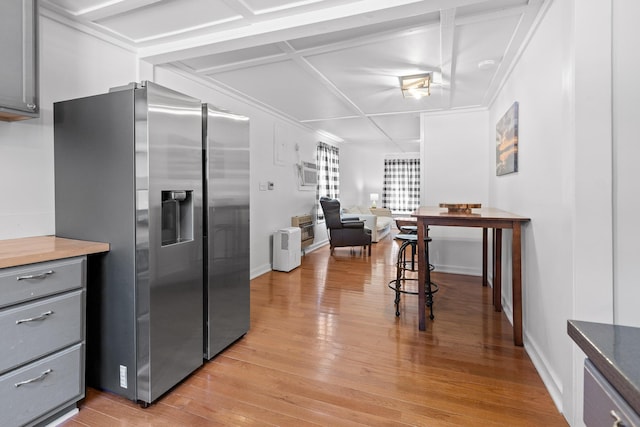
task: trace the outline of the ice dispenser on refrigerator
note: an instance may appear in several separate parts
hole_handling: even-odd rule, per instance
[[[162,206],[161,210],[162,236],[162,246],[193,240],[193,214],[192,191],[180,190],[182,191],[162,191]]]

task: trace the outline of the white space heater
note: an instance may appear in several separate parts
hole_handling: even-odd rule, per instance
[[[289,227],[278,230],[274,235],[273,242],[273,269],[275,270],[288,272],[299,266],[301,258],[301,229],[298,227]]]

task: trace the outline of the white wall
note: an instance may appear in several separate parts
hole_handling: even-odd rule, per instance
[[[134,54],[58,23],[46,17],[40,17],[40,118],[17,122],[0,122],[0,192],[3,196],[0,201],[0,239],[7,239],[55,233],[53,150],[53,102],[105,92],[111,87],[136,80],[136,58]]]
[[[557,1],[552,4],[525,51],[492,106],[489,120],[494,126],[515,100],[519,102],[519,172],[501,176],[495,175],[495,155],[491,158],[490,185],[490,205],[531,218],[531,223],[523,227],[523,317],[525,346],[558,407],[563,409],[563,388],[570,382],[571,364],[571,342],[566,333],[566,321],[573,315],[573,225],[575,174],[572,125],[573,79],[571,75],[573,43],[567,23],[571,22],[571,4]],[[503,251],[503,304],[511,310],[510,232],[505,232],[505,247]],[[495,126],[486,147],[489,152],[495,153]]]
[[[368,144],[346,143],[340,145],[340,200],[346,206],[361,205],[370,206],[370,193],[378,193],[380,198],[376,206],[382,207],[382,195],[384,176],[384,158],[391,155],[395,157],[415,158],[416,153],[399,153],[396,144]]]
[[[421,205],[436,205],[441,202],[478,202],[486,206],[488,201],[488,188],[487,165],[489,161],[485,143],[489,135],[487,110],[462,113],[422,116],[423,144],[421,151]],[[396,145],[369,145],[345,143],[340,146],[340,190],[342,203],[346,206],[359,204],[370,205],[369,194],[375,192],[382,194],[385,156],[406,156],[406,153],[398,153]],[[476,275],[482,275],[482,230],[445,227],[433,227],[429,233],[434,239],[430,249],[431,260],[439,271]]]
[[[611,44],[610,1],[593,0],[545,2],[545,15],[486,113],[435,115],[423,115],[424,204],[433,205],[443,202],[475,201],[532,218],[523,231],[523,311],[525,347],[557,405],[572,425],[582,425],[582,365],[584,357],[566,334],[566,320],[613,321],[612,175],[615,177],[617,234],[616,239],[616,290],[619,318],[632,323],[640,317],[629,300],[637,301],[638,287],[627,283],[638,275],[629,264],[638,255],[638,228],[634,219],[638,177],[634,177],[632,160],[638,149],[633,142],[632,120],[615,114],[616,156],[612,158],[611,123]],[[515,101],[519,101],[519,172],[498,177],[495,173],[495,124]],[[630,59],[638,30],[630,34],[633,19],[629,19],[627,28],[621,24],[616,34],[630,43],[621,47],[614,73],[620,80],[615,107],[630,113],[637,110],[637,59]],[[511,316],[510,232],[505,231],[503,258],[503,303],[506,315]],[[434,247],[440,244],[452,247],[451,237],[434,230]],[[455,264],[455,269],[475,268],[470,253]],[[618,14],[628,16],[630,2],[620,0]],[[473,139],[482,141],[480,153]],[[616,160],[616,173],[612,172],[612,159]],[[628,229],[632,233],[628,240],[623,234]],[[482,195],[481,200],[469,200],[476,195]],[[479,236],[475,244],[479,253]]]
[[[452,114],[423,115],[421,119],[423,138],[421,169],[423,180],[421,187],[421,205],[437,206],[441,203],[480,203],[484,206],[488,206],[488,189],[487,166],[489,158],[486,148],[486,142],[489,137],[488,114],[485,110]],[[430,227],[430,235],[433,239],[430,248],[430,262],[436,266],[437,271],[476,275],[482,275],[482,231],[478,228]]]
[[[640,287],[637,282],[640,275],[640,222],[638,218],[640,214],[640,200],[639,196],[640,170],[637,165],[640,154],[640,146],[637,142],[637,115],[640,110],[640,82],[638,78],[640,71],[640,57],[637,53],[637,41],[640,37],[640,3],[636,0],[613,0],[613,148],[614,234],[614,322],[617,324],[640,327],[640,312],[637,305],[640,300]]]
[[[315,162],[315,153],[318,136],[313,132],[279,118],[230,94],[214,88],[202,81],[195,79],[172,68],[159,68],[149,71],[147,65],[143,65],[147,78],[172,89],[200,99],[204,102],[250,117],[250,186],[250,221],[251,227],[250,234],[251,278],[271,270],[272,234],[279,229],[291,226],[291,216],[312,213],[315,205],[315,191],[299,191],[295,164],[301,161]],[[322,224],[316,227],[316,237],[313,248],[327,241],[326,230]],[[274,182],[274,190],[260,191],[260,183]],[[273,149],[278,144],[278,150]]]
[[[631,0],[553,1],[529,44],[491,108],[491,123],[495,122],[514,100],[520,101],[520,172],[506,177],[493,177],[490,186],[491,203],[531,217],[532,221],[524,230],[523,283],[525,346],[557,404],[571,425],[582,425],[582,374],[584,355],[566,335],[567,319],[640,325],[640,313],[635,302],[640,298],[637,282],[640,227],[635,219],[638,208],[637,183],[640,179],[634,160],[640,152],[634,140],[634,124],[640,90],[635,78],[640,68],[633,41],[640,35],[637,25],[640,7]],[[511,299],[510,290],[507,286],[502,298]],[[491,140],[487,149],[493,149]]]
[[[385,144],[372,144],[368,145],[349,143],[340,144],[340,196],[341,204],[345,206],[363,205],[370,206],[370,193],[378,193],[380,196],[378,206],[382,206],[382,194],[384,171],[384,157],[389,147]]]

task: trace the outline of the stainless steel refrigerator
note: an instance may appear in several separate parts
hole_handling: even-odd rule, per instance
[[[249,330],[250,316],[250,303],[249,286],[250,280],[249,223],[249,121],[247,117],[231,113],[205,104],[203,108],[203,131],[205,207],[205,251],[204,356],[210,359],[241,337]]]
[[[202,169],[202,102],[150,82],[143,82],[112,90],[107,94],[54,103],[54,125],[56,234],[62,237],[109,242],[112,250],[103,257],[94,257],[88,268],[87,305],[87,347],[86,368],[88,385],[113,392],[145,405],[154,401],[202,364],[203,308]]]

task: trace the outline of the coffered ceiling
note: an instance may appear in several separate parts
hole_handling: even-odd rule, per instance
[[[180,69],[306,126],[335,136],[335,140],[371,144],[392,143],[401,151],[417,151],[420,134],[419,113],[486,107],[494,96],[546,0],[148,0],[42,0],[41,5],[46,12],[90,29],[135,50],[143,60],[162,66],[169,65]],[[404,98],[399,87],[399,76],[433,72],[431,96],[419,99]]]

